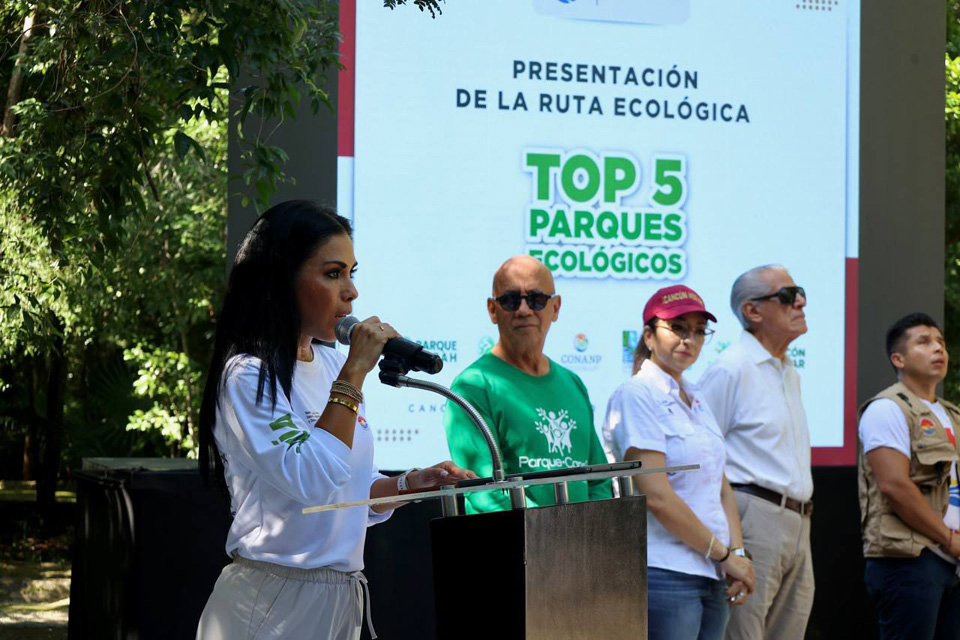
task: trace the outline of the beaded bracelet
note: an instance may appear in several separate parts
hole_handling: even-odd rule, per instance
[[[352,411],[357,415],[359,411],[358,405],[352,403],[346,400],[339,398],[333,397],[328,398],[328,404],[331,403],[337,404],[346,407]]]
[[[358,404],[363,402],[363,395],[359,388],[348,382],[339,380],[335,380],[331,386],[331,393],[336,393],[343,395],[356,401]]]
[[[330,388],[340,389],[345,393],[362,397],[362,391],[356,386],[346,381],[340,380],[334,380]]]

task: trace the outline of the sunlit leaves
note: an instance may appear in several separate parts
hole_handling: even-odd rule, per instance
[[[948,0],[946,4],[947,18],[947,41],[945,63],[945,127],[946,131],[945,202],[946,225],[945,262],[945,332],[949,351],[955,355],[960,353],[960,3]],[[960,375],[956,367],[950,367],[945,384],[945,395],[950,399],[960,397]]]

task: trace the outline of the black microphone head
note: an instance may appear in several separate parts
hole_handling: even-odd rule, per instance
[[[335,334],[337,339],[341,344],[350,345],[351,332],[354,326],[360,322],[359,319],[353,316],[346,316],[338,321],[335,326]]]
[[[443,361],[441,357],[432,353],[424,351],[420,353],[423,356],[418,363],[418,370],[422,371],[429,374],[437,374],[443,369]]]

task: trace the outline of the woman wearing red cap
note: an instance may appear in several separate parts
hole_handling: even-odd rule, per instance
[[[701,400],[696,386],[683,378],[682,373],[698,359],[701,348],[713,331],[707,324],[717,319],[707,311],[700,296],[684,285],[662,288],[649,299],[643,313],[644,329],[635,357],[634,376],[615,391],[608,402],[604,432],[619,460],[641,460],[646,469],[699,463],[700,470],[635,477],[637,488],[648,497],[648,623],[650,640],[718,640],[723,637],[731,605],[742,605],[754,590],[756,579],[751,561],[742,546],[740,520],[734,495],[724,475],[725,452],[722,434],[707,404]]]

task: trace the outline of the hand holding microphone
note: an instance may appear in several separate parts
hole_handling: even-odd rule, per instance
[[[382,355],[384,347],[389,340],[399,338],[400,334],[389,324],[381,322],[376,315],[361,321],[352,316],[347,316],[336,323],[335,331],[338,341],[351,347],[342,371],[342,377],[346,377],[349,381],[358,386],[362,385],[363,379],[376,365]]]
[[[348,357],[348,365],[354,357],[354,352],[358,351],[356,358],[356,369],[366,366],[363,370],[364,375],[376,365],[380,355],[393,357],[403,361],[410,370],[434,374],[442,370],[443,362],[439,356],[424,349],[421,345],[401,337],[390,325],[382,323],[376,315],[361,322],[355,316],[348,316],[338,321],[335,328],[336,337],[339,342],[351,347]]]

